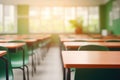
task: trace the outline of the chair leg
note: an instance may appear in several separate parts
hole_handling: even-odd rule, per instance
[[[35,54],[36,53],[32,54],[32,75],[33,77],[35,72],[36,74],[36,69],[35,58],[34,59]]]
[[[19,68],[23,71],[23,80],[26,80],[25,73],[25,71],[24,66],[23,68]]]
[[[40,55],[41,57],[39,49],[39,47],[37,50],[37,65],[40,65]]]
[[[35,59],[34,62],[34,72],[36,73],[37,72],[36,67],[37,69],[37,61],[36,63],[37,59],[37,53],[35,53],[34,58]]]
[[[37,56],[38,64],[39,66],[40,64],[40,56],[41,56],[39,52]]]
[[[34,57],[33,59],[33,53],[32,55],[32,77],[34,74],[34,59],[33,61]]]
[[[26,80],[25,74],[25,70],[23,66],[23,80]]]
[[[26,64],[25,66],[27,70],[27,80],[29,80],[29,68]]]

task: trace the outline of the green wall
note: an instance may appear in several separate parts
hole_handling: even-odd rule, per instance
[[[29,6],[27,5],[18,5],[17,8],[17,17],[18,15],[17,20],[18,24],[17,22],[18,26],[18,34],[28,34],[29,32],[29,16],[28,18],[29,14]]]
[[[105,10],[105,5],[101,5],[99,9],[101,10],[99,11],[100,17],[100,28],[101,30],[106,28],[106,24],[105,26],[106,21]]]
[[[103,5],[100,6],[100,23],[101,29],[107,29],[113,33],[115,35],[119,35],[120,33],[120,18],[112,21],[112,27],[109,22],[110,20],[109,14],[112,10],[113,5],[112,5],[114,0],[110,0],[107,4]]]

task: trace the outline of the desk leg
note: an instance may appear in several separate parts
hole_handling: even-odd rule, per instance
[[[21,49],[23,52],[23,80],[26,80],[25,74],[26,76],[25,71],[25,66],[24,68],[25,64],[25,52],[23,47],[21,47],[17,49]]]
[[[63,66],[63,80],[66,80],[66,70]]]
[[[70,68],[67,68],[67,80],[71,80],[71,73]]]
[[[33,76],[35,72],[36,74],[36,66],[34,58],[35,54],[33,52],[32,57],[32,76]]]
[[[36,56],[34,52],[34,45],[32,45],[31,49],[32,47],[32,76],[33,76],[35,72],[36,74],[36,64],[34,58],[34,56]]]

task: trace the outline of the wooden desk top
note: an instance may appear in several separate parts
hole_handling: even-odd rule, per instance
[[[81,40],[88,42],[104,42],[108,40],[112,40],[110,39],[109,39],[105,38],[107,39],[103,38],[98,39],[96,38],[97,39],[91,38],[60,38],[60,41],[63,42],[68,42],[72,41]],[[120,40],[120,39],[116,38],[111,38],[115,40]]]
[[[0,43],[0,46],[3,46],[8,48],[11,49],[22,47],[22,46],[26,44],[24,43]]]
[[[63,44],[68,47],[77,47],[87,45],[92,45],[90,44],[94,45],[92,44],[96,45],[100,45],[108,47],[113,47],[111,48],[116,47],[118,47],[116,48],[120,47],[120,42],[64,42]]]
[[[107,40],[115,39],[116,40],[120,40],[120,37],[114,36],[113,35],[105,36],[100,35],[96,34],[97,35],[93,34],[95,35],[79,35],[81,36],[75,35],[74,36],[68,35],[63,35],[65,36],[61,35],[58,37],[60,37],[60,41],[63,42],[71,41],[80,40],[84,40],[88,42],[103,42]],[[69,36],[70,36],[70,37],[69,38]]]
[[[32,43],[36,41],[39,41],[40,39],[40,41],[45,39],[50,38],[50,35],[2,35],[4,36],[0,36],[1,40],[0,38],[0,42],[6,42],[16,40],[22,40],[26,42],[27,43]]]
[[[62,57],[63,63],[65,68],[120,68],[120,51],[62,51]]]
[[[20,39],[23,41],[27,43],[33,43],[37,41],[37,39]]]
[[[0,51],[0,57],[6,54],[6,51]]]
[[[0,43],[3,43],[8,42],[13,40],[15,39],[0,39]]]

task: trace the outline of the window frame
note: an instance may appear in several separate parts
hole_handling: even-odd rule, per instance
[[[87,13],[86,14],[88,14],[88,16],[87,16],[87,23],[86,26],[87,26],[87,31],[83,33],[91,33],[88,28],[91,28],[89,27],[90,24],[89,24],[90,16],[89,15],[91,15],[89,14],[89,9],[91,9],[91,7],[94,8],[95,7],[96,8],[97,7],[98,10],[98,25],[97,25],[98,26],[98,32],[96,31],[93,32],[93,33],[100,33],[100,22],[99,22],[100,20],[99,21],[100,17],[99,17],[99,10],[101,10],[99,9],[99,6],[87,6],[87,7],[81,7],[81,6],[67,6],[67,7],[58,6],[60,7],[63,8],[64,14],[63,15],[64,16],[63,24],[65,25],[63,27],[64,30],[62,31],[62,33],[74,33],[74,31],[69,31],[67,30],[67,27],[65,22],[66,22],[66,17],[65,17],[66,13],[65,12],[67,12],[65,11],[67,8],[73,9],[74,8],[75,12],[72,13],[75,13],[75,15],[73,16],[78,17],[77,13],[78,13],[77,8],[80,8],[81,7],[81,8],[86,8],[87,9]],[[53,6],[51,7],[51,6],[44,6],[44,7],[41,7],[39,8],[40,10],[39,13],[41,13],[40,11],[41,11],[42,8],[49,7],[50,8],[50,11],[51,13],[50,14],[52,17],[53,13],[51,12],[56,6]],[[33,19],[33,20],[35,19],[38,20],[39,17],[41,21],[41,14],[38,15],[34,17],[33,16],[30,16],[30,14],[29,14],[29,21],[30,19]],[[34,28],[30,29],[31,27],[30,27],[30,22],[29,22],[29,31],[30,33],[41,33],[41,32],[34,32],[35,30],[34,31],[31,31]],[[30,8],[34,9],[33,11],[37,9],[37,7],[39,7],[39,6],[30,6],[29,11],[30,12]],[[47,31],[43,33],[57,33],[53,31],[53,32],[50,31],[50,32],[48,32]],[[58,33],[61,33],[61,31],[59,32]],[[41,25],[39,27],[41,26],[42,29],[42,26]],[[35,9],[36,8],[36,9]],[[43,32],[43,31],[42,31]]]
[[[8,4],[0,4],[0,5],[4,6],[2,8],[2,32],[1,30],[0,34],[16,34],[17,32],[17,10],[16,5]],[[15,28],[13,32],[5,31],[5,14],[4,16],[5,10],[5,6],[13,6],[14,8],[14,26],[15,24],[14,28]]]

